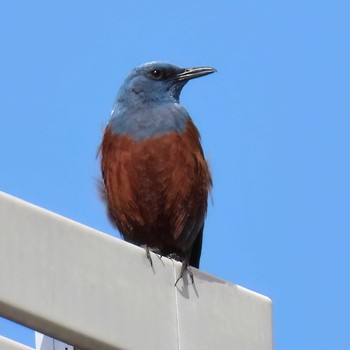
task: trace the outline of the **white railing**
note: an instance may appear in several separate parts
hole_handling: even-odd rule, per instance
[[[0,315],[84,350],[151,349],[216,349],[273,350],[272,327],[272,305],[268,298],[194,269],[195,283],[191,284],[186,277],[173,287],[181,265],[166,258],[160,259],[153,254],[153,269],[149,264],[144,250],[120,240],[0,192]],[[0,339],[0,349],[15,350],[9,346],[3,347]]]

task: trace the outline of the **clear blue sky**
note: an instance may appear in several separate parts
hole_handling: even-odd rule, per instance
[[[118,88],[131,68],[147,61],[162,60],[185,66],[211,65],[217,69],[218,73],[190,82],[183,91],[181,103],[187,108],[201,132],[206,155],[209,159],[214,179],[213,206],[209,207],[201,265],[203,270],[268,296],[273,300],[275,349],[346,349],[349,343],[350,307],[350,161],[350,87],[350,1],[344,1],[184,1],[80,1],[6,1],[0,6],[0,121],[0,190],[8,193],[113,235],[118,235],[107,219],[95,185],[99,170],[96,152]],[[0,318],[0,333],[33,346],[33,334]]]

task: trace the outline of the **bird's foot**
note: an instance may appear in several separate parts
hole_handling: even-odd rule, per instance
[[[150,252],[154,252],[161,261],[162,255],[159,249],[155,248],[151,248],[147,245],[146,244],[144,245],[140,246],[145,249],[147,258],[149,260],[151,267],[153,267],[153,263],[152,258]]]
[[[191,284],[194,284],[194,276],[192,271],[190,267],[187,262],[182,262],[182,267],[179,275],[175,283],[175,287],[176,287],[178,282],[181,278],[183,278],[184,273],[186,270],[191,280]]]

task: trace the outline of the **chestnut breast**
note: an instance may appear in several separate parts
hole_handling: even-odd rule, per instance
[[[185,252],[189,250],[203,225],[207,207],[207,197],[211,187],[211,179],[208,167],[203,155],[198,131],[189,118],[183,131],[179,132],[175,131],[152,137],[136,140],[128,135],[116,135],[110,127],[106,128],[101,146],[101,165],[105,186],[105,195],[108,207],[109,216],[126,240],[138,244],[146,244],[150,247],[157,248],[164,254]]]

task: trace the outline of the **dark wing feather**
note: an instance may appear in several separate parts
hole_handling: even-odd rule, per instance
[[[201,255],[202,245],[203,236],[204,224],[203,224],[193,244],[191,253],[190,260],[189,264],[194,267],[197,268],[199,268],[200,259]]]

